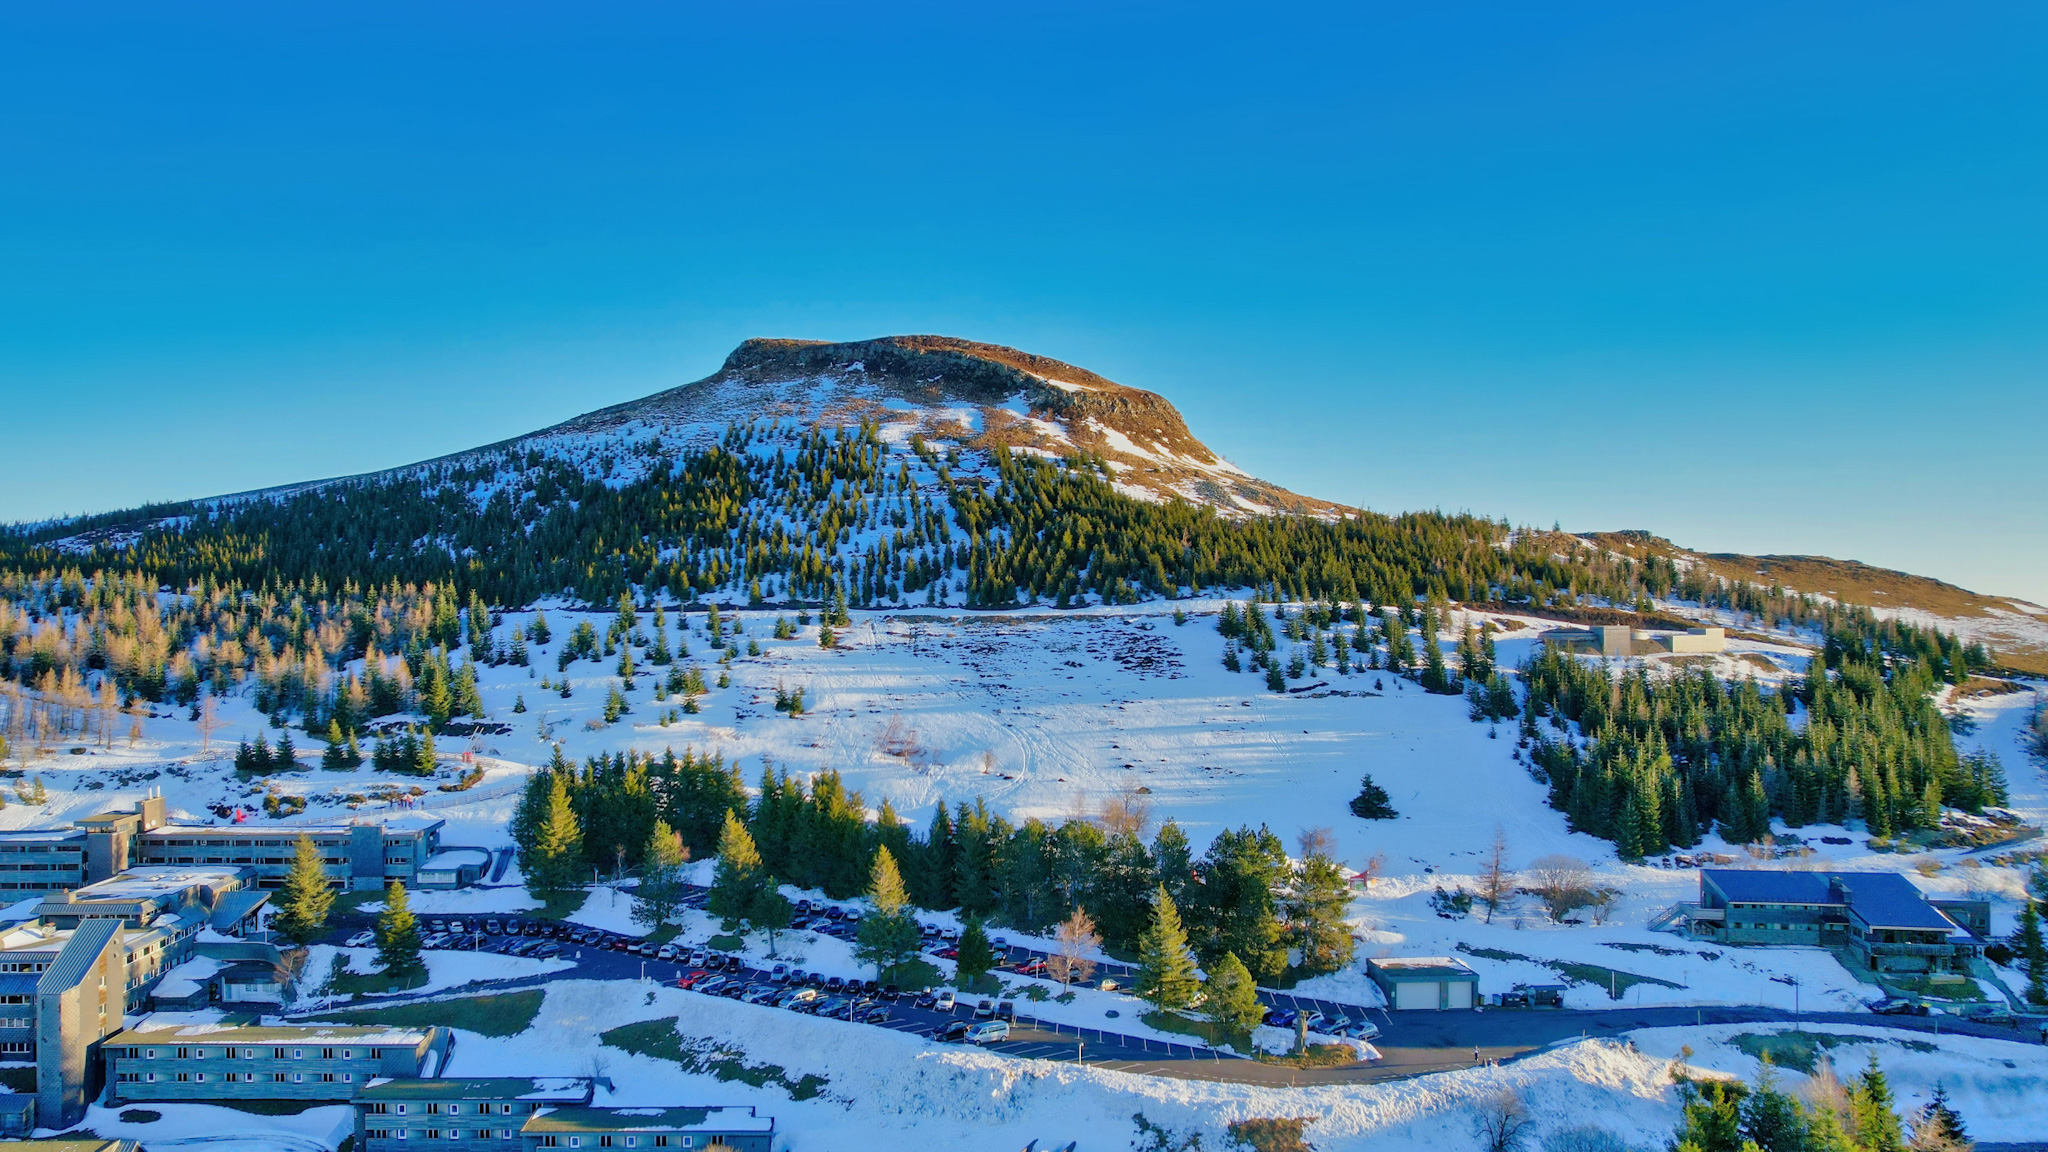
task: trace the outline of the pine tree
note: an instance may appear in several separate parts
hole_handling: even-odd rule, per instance
[[[544,612],[536,612],[535,617],[526,630],[528,635],[534,643],[543,646],[550,642],[551,636],[551,631]]]
[[[1248,1038],[1251,1032],[1263,1019],[1264,1007],[1259,1000],[1257,986],[1249,971],[1234,953],[1226,953],[1209,973],[1205,986],[1204,1009],[1225,1035],[1235,1038]]]
[[[642,854],[641,877],[632,914],[634,920],[652,929],[662,924],[681,907],[685,889],[680,872],[689,855],[679,837],[665,821],[657,819]]]
[[[1949,1103],[1944,1084],[1937,1082],[1929,1102],[1920,1109],[1912,1127],[1912,1149],[1936,1152],[1962,1152],[1972,1147],[1972,1142],[1959,1115]]]
[[[2028,1001],[2036,1005],[2048,1005],[2048,940],[2044,940],[2043,926],[2037,901],[2024,898],[2018,928],[2014,938],[2014,950],[2019,954],[2022,967],[2027,977],[2025,995]]]
[[[1137,982],[1137,993],[1163,1011],[1176,1011],[1186,1008],[1191,1002],[1197,987],[1196,971],[1177,906],[1161,884],[1155,894],[1153,920],[1139,940],[1140,961]]]
[[[908,897],[896,861],[885,846],[875,850],[868,891],[870,910],[859,924],[855,954],[860,960],[876,967],[877,979],[917,955],[922,931],[907,909]]]
[[[425,971],[421,955],[421,940],[418,924],[409,907],[409,899],[402,883],[393,880],[387,887],[384,910],[379,914],[375,929],[378,953],[377,960],[386,975],[392,977],[405,977]]]
[[[1850,1107],[1856,1143],[1867,1152],[1904,1152],[1905,1144],[1901,1122],[1894,1110],[1894,1100],[1885,1075],[1879,1065],[1876,1053],[1871,1052],[1867,1068],[1850,1090]]]
[[[335,898],[318,849],[309,837],[302,835],[297,838],[293,860],[276,903],[277,911],[271,925],[291,943],[302,946],[310,943],[324,932]]]
[[[582,880],[584,868],[582,831],[568,794],[564,773],[549,772],[546,806],[541,812],[526,872],[526,885],[530,894],[545,901],[560,898],[575,890]]]
[[[1362,819],[1375,820],[1396,818],[1399,814],[1391,807],[1389,794],[1374,782],[1368,773],[1362,777],[1359,793],[1350,801],[1349,807],[1353,815]]]
[[[994,958],[990,942],[980,918],[969,916],[964,918],[962,932],[956,951],[956,983],[963,988],[971,987],[994,967]]]
[[[1282,904],[1289,935],[1301,955],[1300,967],[1306,974],[1317,975],[1339,971],[1350,963],[1355,945],[1345,919],[1350,903],[1350,891],[1343,872],[1334,860],[1322,853],[1311,853],[1294,879],[1292,890]]]

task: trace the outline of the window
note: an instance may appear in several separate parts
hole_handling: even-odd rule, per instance
[[[154,1083],[156,1079],[156,1074],[152,1072],[145,1074],[144,1079],[146,1083]]]
[[[396,1104],[396,1113],[402,1115],[407,1114],[407,1105],[403,1103]]]
[[[273,1047],[272,1054],[273,1059],[284,1059],[286,1056],[286,1049],[282,1047]]]
[[[448,1107],[448,1112],[452,1115],[460,1113],[460,1103],[451,1103]]]
[[[282,1072],[277,1072],[272,1074],[272,1081],[276,1083],[283,1083],[287,1081],[287,1074]]]
[[[296,1073],[292,1073],[292,1083],[303,1083],[303,1073]]]
[[[295,1048],[292,1051],[292,1059],[299,1059],[303,1058],[303,1049]]]

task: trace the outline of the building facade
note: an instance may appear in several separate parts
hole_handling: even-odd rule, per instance
[[[541,1108],[589,1105],[595,1089],[590,1078],[497,1078],[435,1079],[375,1079],[355,1095],[357,1152],[408,1152],[423,1147],[515,1152],[523,1147],[523,1126]]]
[[[1797,945],[1845,949],[1875,972],[1909,974],[1966,972],[1987,941],[1969,925],[1989,925],[1988,904],[1977,901],[1930,901],[1903,876],[1896,873],[1703,869],[1699,903],[1680,907],[1687,932],[1695,936],[1731,945]]]
[[[349,1101],[370,1081],[382,1077],[416,1078],[436,1072],[453,1044],[451,1034],[444,1028],[415,1029],[333,1025],[224,1027],[219,1025],[152,1027],[146,1024],[111,1036],[104,1045],[106,1076],[115,1099],[122,1102],[257,1100]]]
[[[1432,1010],[1471,1009],[1480,1002],[1478,973],[1459,960],[1448,957],[1416,957],[1412,958],[1374,958],[1367,961],[1368,976],[1382,991],[1390,1008],[1397,1010]]]
[[[38,976],[35,994],[35,1058],[37,1069],[37,1114],[41,1124],[57,1129],[77,1124],[101,1086],[100,1052],[105,1038],[122,1030],[125,1018],[127,976],[122,923],[116,920],[91,920],[71,932],[56,957]]]
[[[550,1107],[536,1112],[522,1128],[521,1152],[537,1152],[542,1149],[572,1152],[600,1149],[645,1152],[650,1149],[693,1150],[697,1152],[721,1146],[737,1152],[771,1152],[774,1138],[774,1118],[758,1116],[753,1107],[567,1107]]]

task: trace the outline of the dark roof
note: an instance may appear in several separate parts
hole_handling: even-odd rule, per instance
[[[1904,877],[1895,873],[1839,873],[1834,875],[1849,892],[1849,904],[1854,913],[1874,928],[1885,928],[1953,932],[1956,927],[1949,919],[1927,902],[1920,890]]]
[[[93,918],[81,922],[56,958],[44,972],[38,984],[38,994],[62,991],[80,983],[93,964],[121,930],[123,922],[117,919]]]
[[[1711,880],[1730,902],[1826,905],[1842,905],[1844,899],[1831,891],[1830,872],[1729,869],[1707,869],[1702,871],[1703,880]]]
[[[758,1117],[752,1107],[708,1107],[565,1107],[544,1109],[531,1117],[523,1127],[524,1133],[585,1132],[651,1132],[672,1131],[731,1132],[773,1132],[773,1117]]]
[[[1707,869],[1702,872],[1703,883],[1710,881],[1733,903],[1793,904],[1846,906],[1871,927],[1949,932],[1956,926],[1936,909],[1912,883],[1896,872],[1831,872],[1729,869]]]

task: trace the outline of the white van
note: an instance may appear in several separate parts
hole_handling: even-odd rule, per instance
[[[998,1019],[976,1022],[967,1031],[963,1038],[965,1042],[979,1045],[1004,1041],[1008,1038],[1010,1031],[1010,1022]]]

